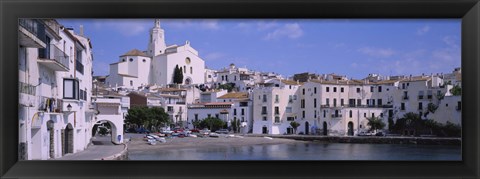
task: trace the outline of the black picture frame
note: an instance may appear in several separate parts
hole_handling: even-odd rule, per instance
[[[480,4],[478,0],[326,0],[290,0],[286,1],[276,0],[203,0],[199,1],[189,0],[139,0],[118,1],[108,0],[16,0],[0,0],[1,45],[0,76],[0,107],[0,176],[4,178],[120,178],[292,178],[460,178],[480,178],[479,153],[480,149],[479,128],[479,104],[480,34]],[[18,161],[18,58],[17,48],[18,18],[156,18],[154,17],[171,18],[462,18],[462,46],[462,69],[463,93],[462,100],[464,104],[462,111],[462,162],[425,161],[420,162],[394,161],[278,161],[98,161]]]

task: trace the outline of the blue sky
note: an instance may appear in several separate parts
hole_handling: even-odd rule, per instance
[[[371,73],[377,73],[383,75],[411,75],[438,73],[449,73],[456,67],[460,67],[461,51],[461,19],[416,19],[412,20],[332,19],[161,19],[161,25],[164,30],[167,45],[177,44],[182,45],[188,40],[194,48],[199,51],[199,56],[205,60],[207,66],[212,69],[220,69],[233,63],[240,67],[246,67],[250,69],[267,72],[275,72],[287,76],[304,72],[340,74],[355,78],[362,78]],[[59,22],[67,27],[73,27],[78,34],[80,24],[84,26],[85,35],[91,39],[94,56],[94,75],[108,75],[109,64],[118,61],[119,56],[134,48],[145,50],[147,46],[149,31],[154,23],[154,19],[58,19]]]

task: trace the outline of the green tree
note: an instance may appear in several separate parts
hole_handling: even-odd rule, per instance
[[[375,133],[378,129],[382,129],[384,128],[386,124],[378,117],[369,117],[367,118],[368,122],[367,125],[370,126],[369,132],[370,131],[375,131]]]
[[[438,107],[438,106],[432,103],[429,103],[427,107],[428,111],[428,112],[435,113],[435,112]]]
[[[149,128],[154,128],[155,130],[159,127],[167,125],[168,125],[172,122],[169,119],[168,115],[163,108],[157,107],[148,108],[148,107],[143,106],[141,107],[132,107],[128,110],[128,114],[126,115],[125,120],[126,123],[135,124],[139,126],[143,126]]]
[[[294,129],[294,134],[296,134],[297,128],[301,125],[297,122],[295,121],[291,121],[293,122],[290,122],[290,126]]]
[[[234,132],[238,133],[240,130],[240,120],[239,120],[235,118],[234,118],[231,123],[232,129]]]
[[[225,83],[227,84],[222,84],[218,86],[218,89],[224,89],[228,91],[229,92],[231,92],[235,87],[235,83]]]
[[[183,82],[183,72],[181,67],[179,68],[177,64],[174,69],[173,76],[173,83],[176,84],[182,84]]]
[[[389,117],[388,120],[388,127],[389,131],[394,131],[395,121],[394,123],[393,117]]]
[[[182,84],[183,82],[183,78],[184,78],[183,74],[184,72],[182,67],[180,67],[178,75],[179,76],[178,79],[178,84]]]
[[[462,92],[462,90],[460,86],[459,85],[455,85],[454,87],[450,89],[450,93],[455,96],[460,96]]]
[[[200,127],[201,121],[202,120],[196,120],[192,121],[192,126],[193,124],[194,128],[200,128],[201,126]]]
[[[203,128],[207,128],[213,131],[219,130],[219,129],[223,128],[226,124],[225,122],[220,119],[212,117],[208,117],[208,118],[203,119],[200,124],[200,127]]]

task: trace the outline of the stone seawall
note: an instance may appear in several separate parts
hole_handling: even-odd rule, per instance
[[[251,134],[247,136],[257,137],[266,136],[274,138],[281,138],[298,140],[307,141],[316,141],[334,143],[353,143],[376,144],[407,144],[430,145],[456,145],[461,146],[461,138],[449,138],[427,137],[391,137],[385,136],[387,137],[369,136],[321,136],[299,135],[257,135]]]
[[[127,160],[128,158],[128,146],[127,144],[123,144],[124,146],[124,150],[123,150],[119,153],[111,156],[105,157],[99,160]]]

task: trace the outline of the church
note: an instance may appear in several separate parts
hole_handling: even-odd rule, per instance
[[[148,44],[148,49],[145,51],[133,49],[120,56],[117,62],[110,64],[110,70],[109,75],[106,79],[106,83],[108,86],[126,89],[137,89],[142,86],[152,85],[165,86],[173,83],[173,77],[174,71],[177,65],[182,70],[183,76],[183,85],[202,84],[205,82],[205,61],[199,57],[198,51],[191,47],[189,41],[180,46],[175,44],[173,45],[167,46],[165,40],[165,31],[161,27],[159,19],[156,19],[153,27],[150,31],[150,36]]]

